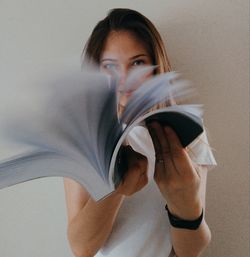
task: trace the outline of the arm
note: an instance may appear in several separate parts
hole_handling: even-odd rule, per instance
[[[117,214],[124,197],[124,196],[115,192],[103,200],[98,202],[95,202],[81,185],[74,181],[66,177],[64,180],[68,217],[68,239],[72,250],[76,257],[93,257],[103,244],[110,233]]]
[[[128,150],[128,171],[122,184],[111,194],[102,200],[95,202],[81,185],[74,181],[68,178],[64,179],[65,192],[68,216],[68,239],[72,250],[76,257],[93,257],[106,241],[111,231],[120,207],[125,197],[138,191],[147,184],[148,180],[146,172],[147,168],[147,162],[145,157],[129,149]]]
[[[205,216],[204,217],[200,227],[196,230],[179,229],[177,228],[171,227],[171,235],[173,244],[173,248],[175,252],[178,257],[186,256],[190,257],[195,256],[201,256],[202,253],[208,245],[211,240],[211,233],[209,228],[205,220]],[[200,172],[199,170],[201,181],[201,194],[203,211],[205,215],[205,198],[206,190],[207,170],[205,167],[200,167]],[[197,212],[196,217],[200,216]],[[194,217],[195,220],[195,214]]]
[[[194,220],[198,218],[203,210],[205,213],[205,203],[206,177],[207,173],[205,168],[197,167],[191,161],[186,151],[182,146],[177,136],[173,130],[169,128],[163,127],[157,122],[147,125],[154,144],[156,154],[156,158],[154,179],[162,195],[165,199],[169,210],[173,215],[185,220]],[[172,227],[170,232],[172,237],[173,247],[175,254],[179,257],[199,257],[207,246],[211,238],[211,233],[203,217],[202,222],[197,230],[192,230],[176,228]]]

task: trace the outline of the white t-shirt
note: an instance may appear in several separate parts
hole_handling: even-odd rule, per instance
[[[147,129],[139,126],[132,129],[127,139],[128,143],[132,146],[134,150],[144,155],[148,158],[148,169],[149,183],[140,191],[129,197],[126,197],[119,211],[111,233],[104,245],[95,256],[100,257],[168,257],[172,249],[172,245],[170,235],[170,226],[167,213],[164,207],[166,203],[153,179],[155,155],[153,144]],[[193,142],[187,149],[190,157],[197,164],[210,166],[217,165],[208,143],[205,132],[200,137]]]

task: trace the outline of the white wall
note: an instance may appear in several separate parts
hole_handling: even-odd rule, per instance
[[[38,70],[42,70],[51,63],[59,63],[62,59],[79,56],[83,46],[91,30],[98,20],[104,17],[108,9],[116,7],[128,7],[136,9],[148,16],[157,26],[166,41],[168,53],[174,69],[181,71],[196,84],[200,94],[200,101],[205,104],[205,120],[210,133],[210,141],[215,150],[215,155],[219,166],[209,173],[207,200],[207,220],[213,233],[213,239],[204,257],[249,257],[249,87],[249,2],[245,0],[209,0],[191,0],[119,1],[110,0],[102,1],[71,1],[47,0],[41,1],[21,0],[0,0],[0,80],[1,90],[8,86],[8,81],[18,80],[17,72],[29,75]],[[47,178],[14,186],[0,191],[0,256],[13,257],[42,257],[71,256],[66,236],[66,218],[62,178]],[[5,156],[10,149],[5,149],[2,144],[0,151],[1,157]]]

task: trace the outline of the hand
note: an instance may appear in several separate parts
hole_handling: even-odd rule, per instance
[[[115,191],[116,193],[124,195],[129,196],[137,192],[143,188],[148,182],[147,166],[148,166],[147,158],[141,154],[137,152],[134,151],[131,146],[126,146],[124,148],[126,159],[128,165],[128,169],[126,172],[122,182],[119,185]]]
[[[155,121],[148,124],[149,132],[152,138],[156,154],[154,179],[162,195],[167,201],[169,211],[176,216],[185,219],[193,220],[200,216],[202,209],[202,202],[200,192],[201,181],[198,169],[193,164],[186,151],[182,146],[175,132],[169,127],[164,127]]]

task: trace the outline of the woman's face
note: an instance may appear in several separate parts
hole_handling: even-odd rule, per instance
[[[151,59],[143,43],[138,40],[133,34],[127,31],[113,31],[109,34],[100,59],[100,68],[102,72],[110,73],[114,69],[119,72],[120,76],[121,76],[119,84],[119,91],[121,91],[128,74],[131,69],[139,66],[148,65],[152,65]],[[129,91],[124,93],[120,100],[119,106],[123,109],[127,102],[133,91]]]

